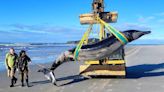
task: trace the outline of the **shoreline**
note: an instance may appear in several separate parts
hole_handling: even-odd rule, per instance
[[[129,44],[125,46],[125,49],[133,47],[141,46],[148,47],[152,46],[150,47],[155,46],[164,46],[164,44],[155,44],[157,45],[150,44],[152,45],[145,44],[141,45],[143,44],[134,44],[136,45],[132,44]],[[31,64],[29,65],[32,66],[33,66],[37,64],[49,64],[54,62],[52,61],[55,60],[55,56],[53,60],[46,61],[38,61]],[[2,72],[6,70],[5,64],[2,60],[2,62],[0,62],[0,72]]]
[[[164,56],[163,58],[164,52],[164,45],[160,46],[133,46],[126,48],[125,47],[125,52],[126,56],[125,57],[127,69],[127,76],[125,79],[111,78],[101,78],[85,79],[79,75],[79,66],[85,63],[83,62],[67,62],[58,67],[54,72],[57,80],[57,86],[52,85],[52,83],[46,79],[42,73],[38,73],[37,70],[42,68],[36,65],[32,65],[30,66],[29,75],[29,81],[31,86],[32,84],[32,87],[20,87],[21,82],[18,73],[16,76],[18,77],[18,81],[15,87],[11,88],[9,87],[10,83],[10,79],[6,76],[6,71],[0,72],[0,83],[1,81],[0,88],[0,92],[35,92],[33,91],[40,92],[70,92],[74,91],[83,92],[89,92],[93,91],[98,92],[121,92],[119,91],[128,92],[132,92],[130,91],[137,92],[163,92],[164,88],[164,80],[163,82],[164,74]],[[48,63],[44,64],[40,64],[46,67],[51,66],[51,63]]]

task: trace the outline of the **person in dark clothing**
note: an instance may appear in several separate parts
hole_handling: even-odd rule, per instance
[[[22,50],[21,49],[20,55],[18,61],[18,66],[21,77],[22,88],[24,85],[24,78],[26,78],[26,83],[29,88],[28,75],[28,70],[29,72],[28,67],[28,63],[32,61],[31,60],[26,54],[26,51]]]

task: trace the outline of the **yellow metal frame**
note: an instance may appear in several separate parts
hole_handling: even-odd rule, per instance
[[[85,72],[84,71],[89,67],[93,65],[100,65],[100,61],[98,60],[94,60],[96,61],[85,61],[85,65],[81,65],[80,68],[80,74],[81,72],[83,76],[98,75],[104,75],[119,76],[124,76],[126,75],[126,71],[124,70],[118,71],[116,70],[114,71],[106,69],[102,70],[94,70],[94,69],[93,67],[93,71]],[[81,40],[77,46],[77,49],[76,47],[74,55],[75,59],[79,60],[78,59],[78,54],[83,44],[88,44],[88,39],[90,32],[91,34],[93,24],[90,25],[90,26],[83,36]],[[108,30],[109,32],[111,29],[115,29],[114,28],[110,26],[102,20],[97,16],[95,18],[100,25],[99,39],[100,41],[105,38],[107,33],[105,31],[105,26]],[[125,60],[114,60],[104,59],[103,64],[110,65],[125,65]],[[117,35],[117,33],[121,35],[121,36],[126,39],[124,40],[125,42],[128,41],[125,36],[118,31],[115,31],[115,33],[111,33],[115,35],[118,40],[123,44],[126,44],[116,35],[114,34],[116,33]],[[103,65],[102,66],[103,68]],[[85,73],[82,73],[83,72]]]
[[[99,18],[101,17],[95,16],[95,18],[100,25],[99,40],[101,40],[106,37],[105,33],[106,35],[105,28],[107,28],[109,32],[113,34],[122,44],[126,44],[128,41],[128,39],[120,32],[111,26],[101,19]],[[85,33],[77,46],[74,53],[74,57],[77,61],[78,59],[79,52],[83,44],[87,44],[88,43],[88,39],[89,35],[92,30],[92,28],[93,24],[91,24],[89,28]]]
[[[105,39],[105,36],[104,25],[102,24],[100,24],[100,28],[99,37],[100,42],[104,37]]]

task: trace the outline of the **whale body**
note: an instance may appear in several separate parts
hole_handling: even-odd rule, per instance
[[[104,39],[101,41],[94,43],[86,45],[84,45],[82,46],[80,51],[79,52],[78,61],[94,60],[98,60],[103,59],[111,54],[123,46],[127,44],[127,43],[123,44],[115,37],[113,36],[109,36],[111,37],[108,37]],[[132,30],[128,30],[121,33],[128,39],[128,43],[134,41],[135,40],[139,38],[144,35],[151,33],[151,31],[146,31]]]
[[[105,58],[109,56],[114,52],[116,51],[123,46],[127,44],[127,43],[123,44],[114,36],[112,36],[114,35],[110,36],[106,38],[101,41],[90,44],[84,45],[82,46],[80,52],[79,51],[78,61],[97,60],[100,60]],[[43,72],[43,73],[47,79],[48,79],[54,84],[56,84],[55,76],[53,72],[51,71],[54,71],[57,67],[66,62],[74,61],[74,58],[72,57],[76,48],[73,48],[73,49],[66,51],[58,56],[58,58],[53,62],[52,66],[48,69],[49,68],[45,69],[40,69],[39,72]],[[128,31],[123,31],[122,34],[128,39],[128,43],[134,41],[135,40],[139,38],[144,35],[151,33],[151,31],[147,31],[131,30],[126,30]]]

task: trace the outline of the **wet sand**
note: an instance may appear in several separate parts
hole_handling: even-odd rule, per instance
[[[0,92],[77,92],[75,91],[82,92],[163,92],[164,88],[164,45],[148,45],[140,46],[142,45],[139,46],[130,46],[125,49],[126,56],[125,58],[127,62],[126,64],[127,68],[127,78],[123,79],[113,78],[100,78],[86,79],[79,75],[79,66],[84,63],[82,62],[68,62],[62,65],[58,68],[55,71],[56,76],[57,80],[57,86],[52,85],[49,81],[45,79],[42,73],[38,73],[37,70],[41,68],[37,65],[34,65],[30,66],[30,68],[29,79],[31,87],[21,87],[20,84],[20,79],[18,79],[18,81],[14,88],[9,88],[10,82],[6,75],[6,71],[1,71],[0,74]],[[47,67],[51,65],[52,64],[45,64],[43,65]]]

